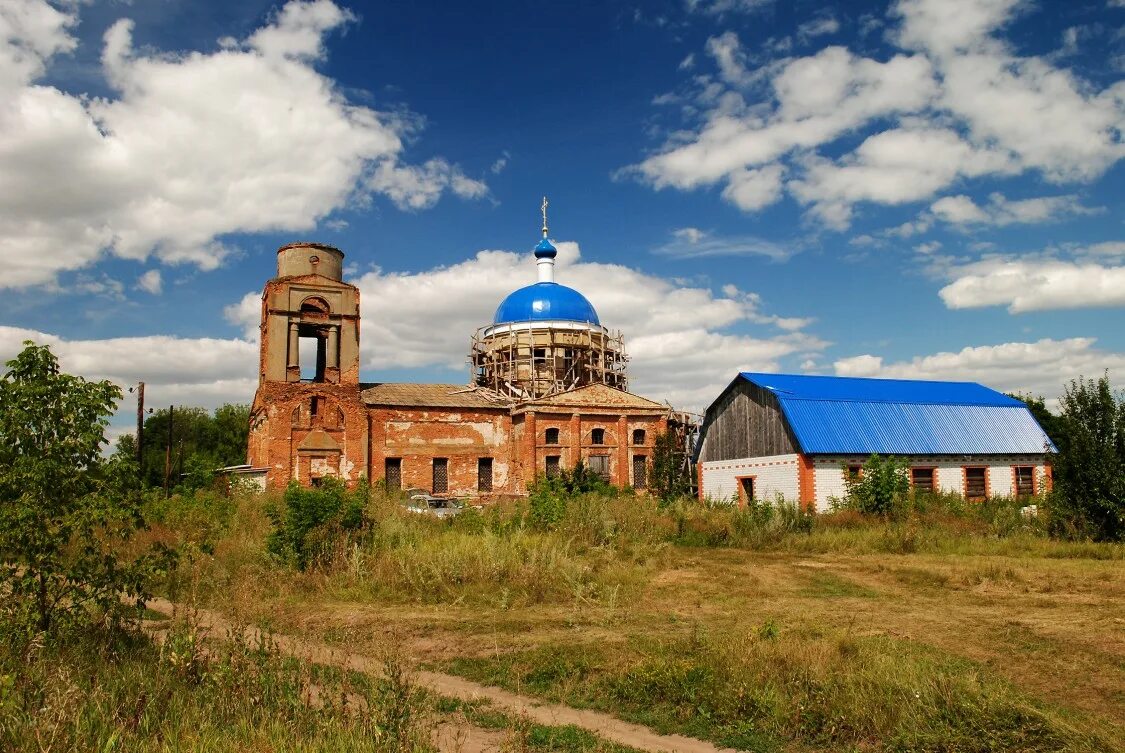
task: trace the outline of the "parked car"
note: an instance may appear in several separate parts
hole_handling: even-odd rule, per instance
[[[464,506],[456,500],[438,497],[422,489],[411,489],[407,491],[406,509],[412,513],[427,515],[443,519],[452,517],[457,515],[462,511]]]

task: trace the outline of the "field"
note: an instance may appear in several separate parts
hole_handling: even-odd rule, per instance
[[[149,629],[169,637],[161,650],[139,637],[117,670],[102,668],[93,694],[87,680],[43,675],[36,686],[78,705],[58,705],[59,739],[89,741],[103,748],[114,733],[120,749],[235,749],[507,750],[614,751],[646,748],[627,723],[749,751],[1104,751],[1125,749],[1125,546],[1051,541],[1010,502],[969,510],[939,501],[891,521],[846,511],[813,517],[771,508],[741,511],[683,503],[662,509],[646,497],[585,495],[564,500],[558,516],[545,525],[518,502],[444,522],[406,513],[395,501],[375,494],[366,511],[371,525],[358,534],[330,536],[304,572],[284,564],[266,550],[274,497],[201,495],[154,505],[152,537],[181,547],[187,553],[166,589],[170,602],[209,610],[227,621],[197,653],[206,683],[188,683],[167,649],[198,633],[200,618],[164,603]],[[129,681],[158,698],[162,682],[179,708],[175,716],[139,705]],[[457,695],[456,676],[507,691]],[[220,723],[209,721],[204,695],[226,694]],[[223,667],[254,666],[255,683],[237,683]],[[99,725],[78,731],[74,718],[81,709]],[[248,624],[275,636],[263,652],[261,633],[243,633]],[[25,719],[12,729],[30,736],[40,723]],[[233,699],[266,698],[253,713]],[[557,706],[513,706],[516,697]],[[19,676],[10,656],[1,672]],[[87,689],[81,703],[64,689]],[[144,677],[146,661],[164,669]],[[100,712],[87,705],[104,693]]]

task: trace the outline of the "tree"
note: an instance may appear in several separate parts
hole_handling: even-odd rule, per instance
[[[206,466],[210,470],[225,466],[245,463],[249,428],[249,406],[226,404],[215,410],[213,416],[205,408],[177,406],[172,416],[171,451],[172,486],[179,486],[181,466],[186,471]],[[169,432],[169,410],[163,407],[146,418],[144,426],[144,484],[150,487],[163,487]]]
[[[170,553],[160,548],[129,561],[114,550],[144,527],[134,461],[121,453],[108,460],[102,457],[105,429],[121,395],[119,388],[107,381],[94,382],[60,372],[57,359],[48,347],[25,342],[24,350],[12,361],[0,382],[0,577],[5,593],[6,607],[41,631],[49,631],[61,621],[81,621],[91,616],[91,606],[112,621],[124,616],[123,595],[139,608],[148,596],[149,578],[170,562]]]
[[[683,462],[683,448],[679,445],[677,435],[670,431],[658,435],[655,439],[652,470],[649,486],[653,494],[664,502],[689,495],[691,487],[690,471]]]
[[[1125,538],[1125,395],[1113,392],[1107,373],[1097,381],[1078,379],[1071,382],[1060,401],[1066,441],[1051,458],[1054,486],[1051,497],[1052,533],[1117,542]]]

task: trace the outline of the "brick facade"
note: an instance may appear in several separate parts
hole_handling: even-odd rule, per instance
[[[635,484],[634,470],[642,460],[649,469],[656,436],[667,430],[668,407],[599,383],[532,400],[507,398],[479,387],[435,384],[361,384],[359,380],[359,290],[339,279],[343,253],[321,244],[291,244],[278,250],[278,277],[267,282],[263,295],[259,384],[252,408],[247,462],[266,471],[266,486],[279,489],[293,480],[308,486],[329,475],[354,483],[363,476],[377,483],[385,480],[388,466],[398,474],[401,487],[433,491],[435,479],[446,481],[444,495],[485,499],[526,494],[528,485],[547,470],[548,458],[558,457],[560,468],[572,468],[578,460],[607,469],[609,482],[622,487]],[[314,339],[317,352],[316,376],[308,378],[310,364],[300,364],[300,338]]]

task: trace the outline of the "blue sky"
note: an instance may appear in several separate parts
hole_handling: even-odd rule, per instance
[[[363,379],[462,381],[469,333],[486,323],[504,293],[533,280],[540,197],[551,197],[551,234],[561,248],[558,279],[586,293],[607,325],[627,335],[633,391],[699,410],[741,369],[970,380],[1054,397],[1072,376],[1125,373],[1125,245],[1121,213],[1125,118],[1125,4],[1118,0],[1057,3],[1010,0],[910,0],[834,3],[733,0],[579,3],[96,2],[85,4],[16,0],[0,7],[0,243],[9,272],[0,282],[0,355],[8,356],[26,338],[52,343],[69,369],[125,383],[145,379],[154,404],[248,402],[254,387],[258,295],[282,243],[309,238],[341,247],[363,296]]]

